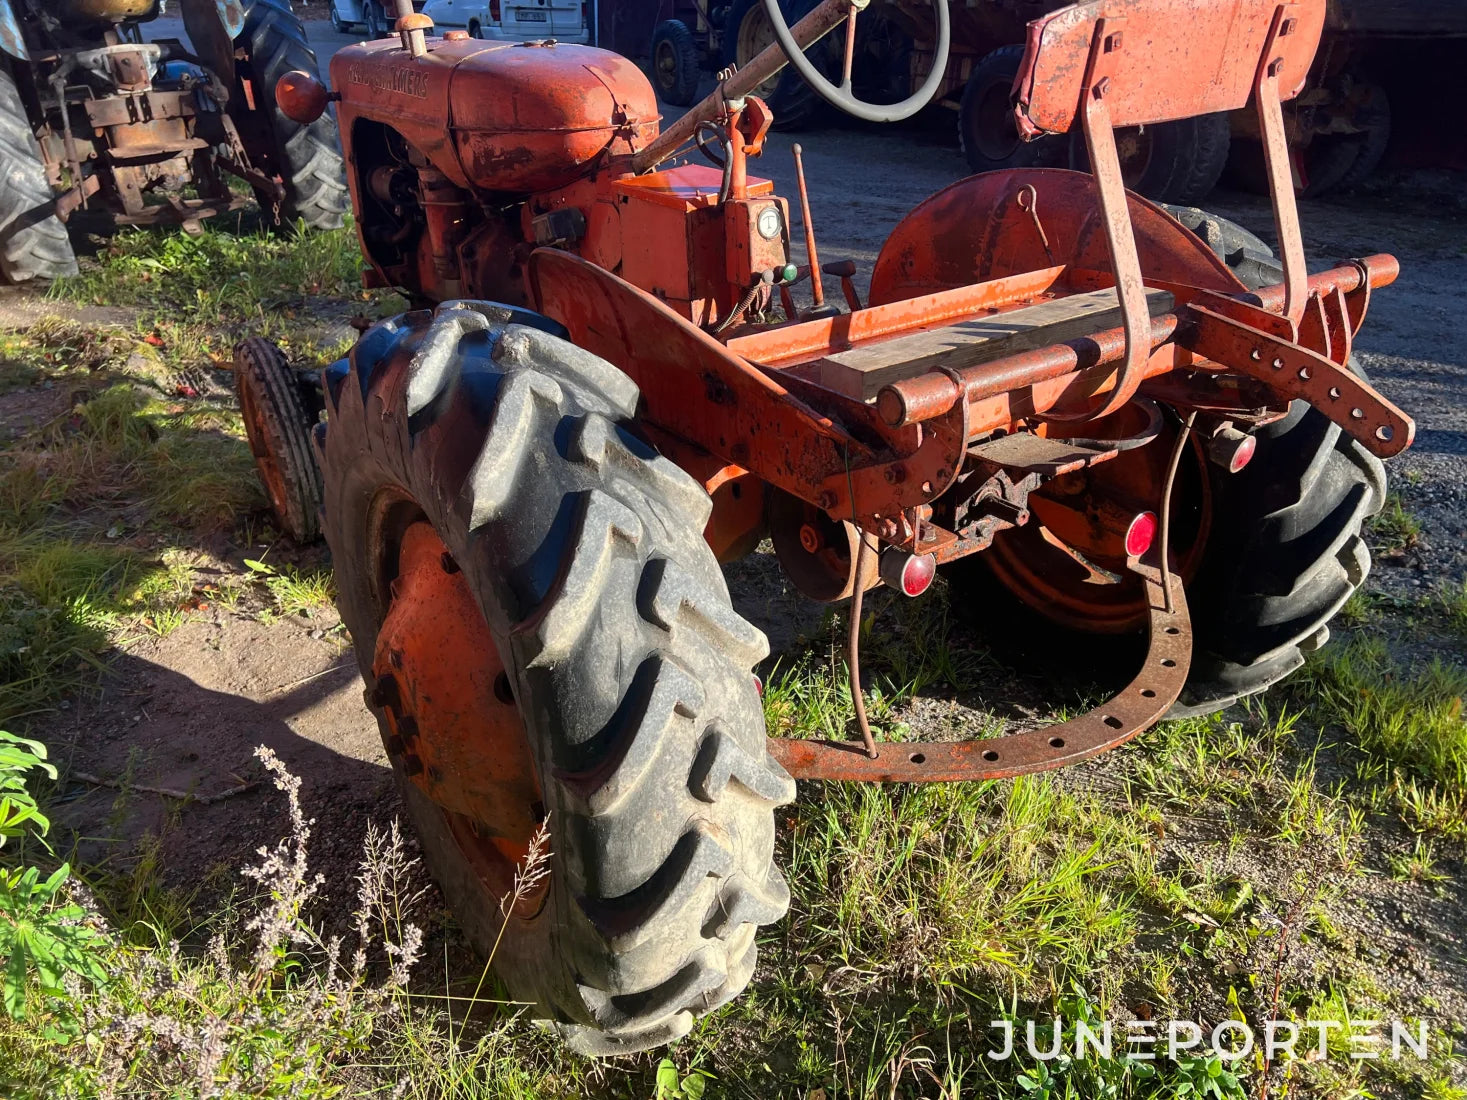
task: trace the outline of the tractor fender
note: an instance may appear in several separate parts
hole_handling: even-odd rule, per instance
[[[29,60],[29,54],[15,10],[13,0],[0,0],[0,51],[18,60]]]
[[[598,266],[565,252],[541,248],[530,256],[530,279],[537,310],[566,326],[572,342],[612,363],[631,378],[641,390],[643,414],[655,424],[803,498],[832,471],[844,468],[842,452],[868,459],[869,450],[839,426],[793,397],[788,390],[650,295]]]
[[[641,390],[640,414],[656,426],[837,517],[872,527],[940,494],[955,477],[966,436],[966,405],[959,402],[951,424],[927,425],[926,433],[878,433],[874,409],[861,419],[861,438],[799,397],[797,379],[788,385],[737,354],[644,291],[574,254],[543,247],[530,256],[529,279],[537,310],[567,327],[572,343],[611,362],[631,378]],[[877,449],[862,440],[879,439]]]
[[[1109,249],[1093,176],[1075,170],[1034,168],[989,172],[962,179],[922,201],[893,230],[880,250],[872,275],[869,304],[878,305],[1057,265],[1103,273],[1111,270]],[[1226,294],[1241,294],[1249,291],[1207,245],[1162,208],[1134,193],[1128,193],[1129,209],[1143,275],[1147,280],[1190,286]]]

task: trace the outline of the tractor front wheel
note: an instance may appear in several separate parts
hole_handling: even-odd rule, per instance
[[[352,638],[407,809],[422,841],[427,863],[471,941],[487,955],[512,996],[558,1026],[574,1049],[593,1054],[624,1053],[667,1043],[742,989],[754,970],[757,929],[786,912],[789,890],[773,862],[775,807],[793,798],[793,783],[767,752],[760,696],[750,668],[768,652],[765,638],[733,611],[719,565],[702,537],[711,502],[699,484],[644,443],[632,428],[639,391],[622,372],[560,338],[559,326],[535,314],[482,302],[457,302],[378,323],[326,377],[327,423],[316,429],[325,481],[325,535],[333,553],[340,611]]]
[[[246,435],[263,486],[278,524],[296,543],[306,544],[318,538],[322,485],[311,441],[311,431],[319,405],[312,408],[301,399],[300,378],[278,347],[263,338],[252,337],[236,347],[234,366],[236,390]]]

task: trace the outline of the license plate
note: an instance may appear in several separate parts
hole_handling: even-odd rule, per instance
[[[546,12],[541,10],[529,10],[521,9],[516,11],[516,22],[548,22],[548,16]]]

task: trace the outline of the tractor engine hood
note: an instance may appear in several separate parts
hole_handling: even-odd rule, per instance
[[[343,131],[363,117],[391,126],[458,185],[480,191],[523,194],[563,187],[582,177],[607,155],[620,156],[638,151],[659,133],[659,116],[653,88],[637,66],[619,55],[590,47],[549,43],[502,43],[454,37],[428,39],[426,54],[414,59],[395,38],[353,45],[334,54],[330,66],[331,85],[341,94],[339,116]]]

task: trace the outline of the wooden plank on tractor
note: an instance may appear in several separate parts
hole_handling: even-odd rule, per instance
[[[1047,300],[1035,305],[866,344],[819,359],[815,376],[820,385],[858,400],[872,401],[884,385],[939,369],[962,369],[1017,353],[1091,335],[1118,326],[1123,318],[1114,287]],[[1168,312],[1174,306],[1172,293],[1153,289],[1147,291],[1147,301],[1152,317]]]

